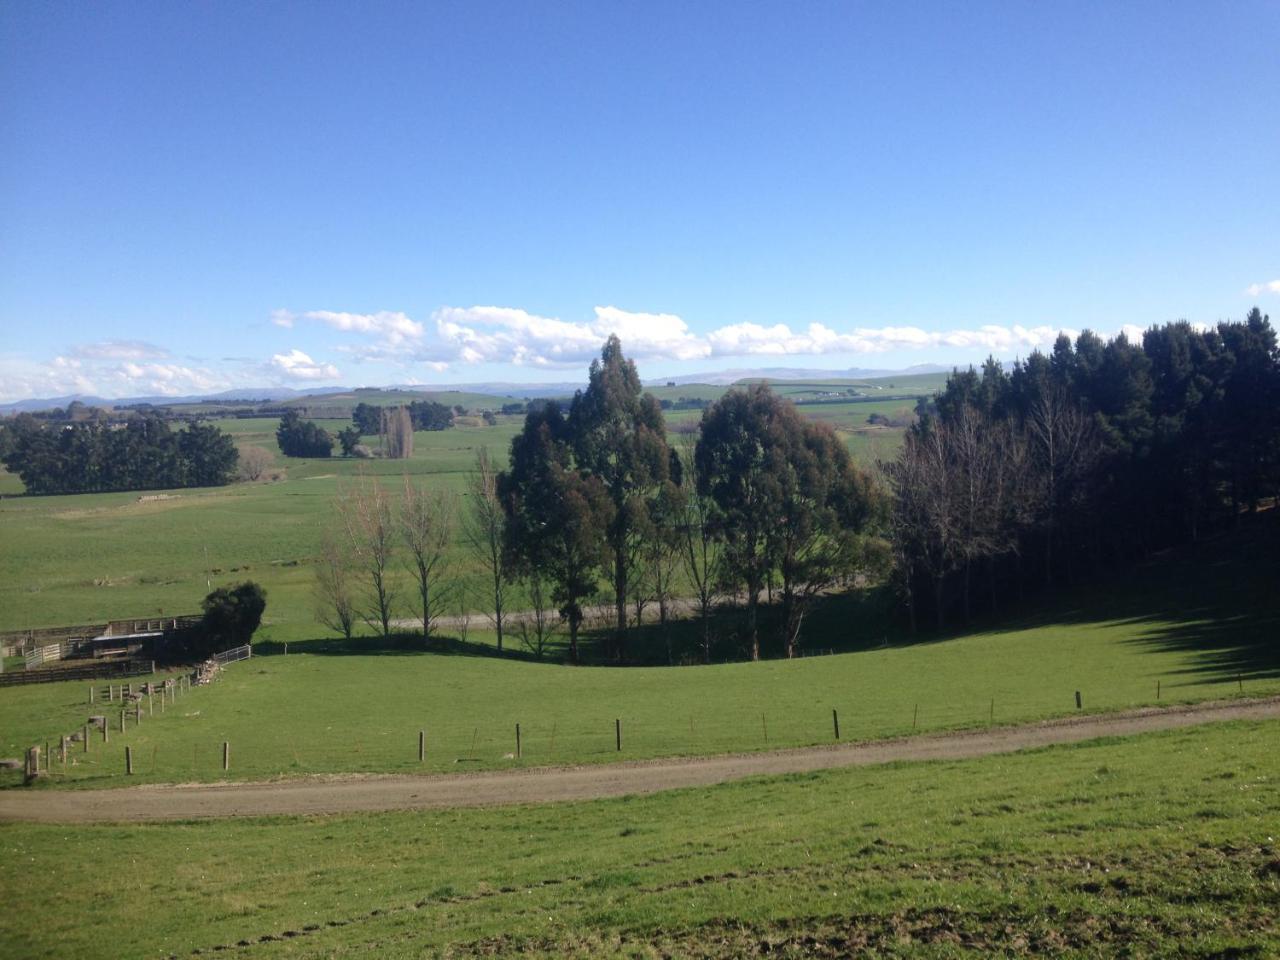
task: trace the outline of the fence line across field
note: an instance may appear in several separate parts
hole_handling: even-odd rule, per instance
[[[881,704],[861,716],[857,701],[770,708],[767,702],[743,709],[704,708],[654,717],[599,706],[588,714],[530,709],[517,716],[469,721],[452,716],[433,723],[425,717],[379,728],[344,732],[340,720],[322,729],[258,729],[238,742],[224,734],[165,742],[176,728],[165,720],[166,706],[192,690],[198,671],[157,682],[95,685],[88,689],[89,718],[73,732],[27,750],[26,772],[72,777],[133,775],[208,778],[316,772],[397,773],[459,769],[458,764],[594,762],[616,757],[655,758],[799,747],[851,740],[908,736],[925,727],[937,731],[995,725],[1001,705],[997,696],[970,694],[949,702],[924,701],[905,692],[890,723]],[[1089,700],[1085,690],[1062,690],[1063,712],[1084,710]],[[222,652],[216,659],[229,663],[250,658],[252,649],[246,646]],[[1161,680],[1152,679],[1151,691],[1161,700]],[[1240,693],[1245,693],[1242,675],[1234,678]],[[130,735],[145,727],[142,743]],[[159,738],[148,736],[157,722]]]

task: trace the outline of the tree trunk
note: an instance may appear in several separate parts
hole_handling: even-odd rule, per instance
[[[498,652],[502,652],[503,648],[503,610],[501,584],[499,576],[495,569],[494,577],[495,581],[494,606],[495,604],[495,622]]]
[[[704,597],[701,606],[701,616],[703,632],[703,661],[705,665],[710,663],[711,632],[710,619],[710,608],[709,597]]]
[[[1052,524],[1046,529],[1045,548],[1045,583],[1047,587],[1052,587],[1053,583],[1053,552],[1052,545],[1053,541]]]
[[[428,574],[424,566],[420,563],[418,567],[422,606],[422,617],[424,641],[430,642],[429,591]]]
[[[749,585],[747,603],[747,624],[748,636],[751,648],[751,657],[753,661],[759,661],[760,657],[757,623],[757,611],[759,592],[759,585]]]
[[[571,614],[569,618],[570,660],[575,665],[579,663],[578,640],[578,630],[580,617],[575,614]]]
[[[625,545],[621,544],[615,550],[615,598],[616,618],[615,659],[621,660],[625,651],[627,624],[626,597],[627,587],[627,578]]]
[[[667,612],[666,601],[660,590],[660,594],[658,600],[660,629],[664,637],[666,647],[668,666],[673,665],[673,656],[671,640],[667,622]]]
[[[915,600],[915,594],[911,584],[911,578],[909,573],[906,588],[906,600],[909,619],[909,631],[911,636],[915,637],[917,633],[917,614]]]
[[[944,590],[945,581],[943,576],[940,574],[935,577],[934,584],[936,624],[939,632],[945,630]]]

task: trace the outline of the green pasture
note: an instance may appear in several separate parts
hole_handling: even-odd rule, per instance
[[[275,440],[276,418],[218,420],[240,447],[258,446],[275,456],[271,471],[284,479],[224,487],[0,499],[0,630],[192,611],[212,586],[250,578],[262,583],[270,593],[265,638],[298,639],[315,634],[311,563],[340,484],[368,475],[396,487],[403,476],[463,493],[478,449],[483,446],[499,464],[505,463],[510,441],[522,426],[523,416],[500,416],[494,426],[461,426],[444,431],[416,432],[412,460],[342,458],[300,459],[282,457]],[[901,402],[802,406],[803,413],[832,422],[864,466],[893,455],[902,432],[866,424],[871,412],[892,413]],[[458,546],[449,567],[471,585],[466,604],[478,610],[481,578]],[[697,427],[701,411],[671,411],[667,419],[675,441]],[[0,473],[0,493],[17,493],[22,486],[16,477]],[[320,420],[325,429],[340,430],[348,420]],[[363,441],[376,450],[378,437],[366,437]]]
[[[271,420],[228,420],[240,445],[258,445],[273,452],[284,481],[177,490],[0,499],[0,631],[122,617],[180,613],[196,609],[209,586],[252,578],[267,587],[271,598],[265,624],[296,632],[314,633],[311,563],[325,523],[332,522],[332,503],[341,483],[355,483],[363,476],[378,477],[394,489],[406,473],[416,482],[463,492],[478,449],[484,445],[502,462],[521,418],[503,417],[496,426],[416,433],[412,460],[300,459],[280,457]],[[455,565],[463,563],[459,546]]]
[[[528,807],[103,826],[0,825],[0,954],[28,958],[132,958],[226,953],[238,957],[632,957],[877,956],[1268,957],[1280,952],[1275,906],[1280,900],[1280,792],[1274,753],[1280,721],[1227,723],[966,761],[898,764],[756,780],[640,797]]]
[[[322,641],[259,644],[254,659],[230,666],[215,686],[193,690],[164,712],[55,770],[49,786],[123,785],[123,746],[135,747],[136,782],[220,779],[219,745],[233,743],[235,780],[317,773],[450,771],[743,751],[831,742],[836,709],[842,739],[874,739],[922,731],[1030,721],[1075,712],[1075,692],[1080,690],[1086,712],[1280,692],[1279,609],[1274,605],[1275,550],[1263,537],[1241,536],[1153,561],[1118,582],[1091,585],[1042,606],[1035,615],[943,640],[882,645],[850,598],[835,598],[814,614],[806,639],[810,648],[856,649],[835,655],[683,667],[576,667],[491,655],[492,637],[473,633],[469,645],[444,640],[428,651],[415,636],[393,641]],[[90,712],[86,682],[0,689],[0,749],[6,757],[80,727]],[[639,655],[664,641],[652,625],[633,638]],[[686,643],[697,626],[687,621],[675,626],[677,643]],[[521,724],[523,757],[513,759],[515,724]],[[420,730],[427,734],[427,762],[416,760]],[[616,751],[615,720],[622,723],[623,751]]]

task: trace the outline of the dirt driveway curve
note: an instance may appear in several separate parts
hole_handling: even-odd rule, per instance
[[[963,759],[1097,738],[1179,728],[1215,721],[1280,718],[1280,696],[1068,718],[1034,724],[935,734],[908,738],[754,753],[448,775],[311,778],[276,782],[146,786],[104,790],[10,790],[0,793],[0,820],[60,823],[134,822],[242,816],[335,814],[412,809],[485,806],[592,799],[711,785],[753,776],[792,773],[905,760]]]

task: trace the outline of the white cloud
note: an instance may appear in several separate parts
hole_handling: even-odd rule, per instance
[[[388,345],[393,346],[421,340],[425,332],[423,324],[410,318],[403,312],[382,311],[372,314],[325,311],[309,311],[300,315],[304,319],[322,322],[334,329],[373,335]],[[291,326],[294,317],[289,314]],[[278,316],[284,311],[276,311]]]
[[[1264,283],[1255,283],[1246,288],[1246,294],[1252,297],[1256,297],[1264,293],[1280,294],[1280,279]]]
[[[743,322],[720,328],[708,334],[707,339],[715,356],[858,354],[875,354],[898,350],[913,350],[941,347],[968,349],[976,348],[998,353],[1050,347],[1060,331],[1050,326],[1033,327],[985,325],[975,330],[929,331],[916,327],[855,328],[847,333],[841,333],[821,323],[811,323],[804,331],[794,331],[784,323],[768,327]],[[1070,336],[1075,332],[1063,330]]]
[[[131,361],[164,359],[170,356],[168,350],[147,342],[136,340],[106,340],[95,343],[79,345],[70,352],[73,357],[106,360],[127,360]]]
[[[274,354],[266,366],[275,374],[289,380],[309,381],[337,379],[341,374],[334,365],[314,361],[309,355],[295,348],[287,354]]]
[[[618,334],[628,355],[638,360],[693,361],[721,357],[768,356],[872,355],[890,352],[951,349],[980,350],[1004,356],[1050,347],[1060,332],[1074,338],[1078,331],[1045,325],[1031,327],[988,325],[966,330],[932,331],[912,326],[858,327],[843,331],[818,322],[794,330],[786,324],[767,326],[754,323],[729,324],[700,336],[677,314],[626,311],[614,306],[596,306],[590,319],[571,321],[538,315],[519,308],[498,306],[444,307],[432,313],[437,338],[429,342],[423,324],[398,311],[359,314],[319,311],[286,315],[324,323],[335,329],[364,335],[372,340],[337,347],[355,361],[421,365],[428,370],[443,372],[453,363],[469,364],[491,363],[540,368],[575,368],[595,358],[608,335]]]
[[[290,329],[294,326],[295,319],[295,315],[289,311],[284,309],[279,309],[271,311],[271,322],[275,325],[283,328]]]
[[[516,308],[478,306],[467,308],[443,307],[433,315],[439,337],[456,351],[457,359],[465,363],[491,362],[540,367],[568,367],[582,364],[597,356],[603,343],[612,332],[620,337],[629,356],[639,359],[665,359],[688,360],[708,357],[712,351],[706,341],[693,333],[679,316],[671,314],[634,313],[612,306],[594,307],[594,319],[577,323],[539,316]]]
[[[159,396],[170,397],[215,392],[233,385],[226,374],[205,368],[179,364],[126,359],[120,362],[105,363],[73,351],[43,363],[16,356],[0,357],[0,402],[39,397],[57,397],[75,394],[113,398],[124,396]]]

